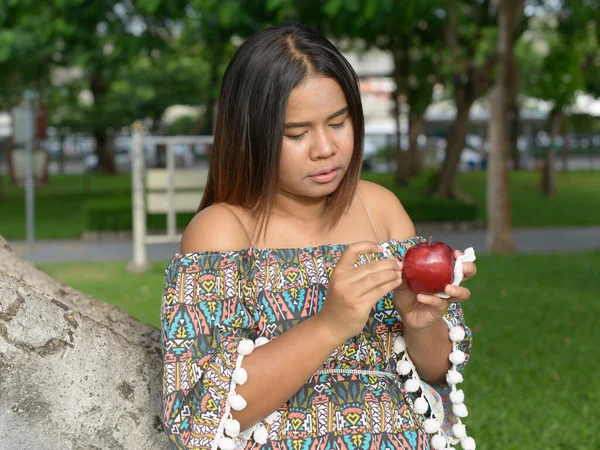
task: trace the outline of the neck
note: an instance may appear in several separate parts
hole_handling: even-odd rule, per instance
[[[296,222],[300,222],[308,224],[317,224],[324,227],[329,221],[329,215],[326,208],[328,201],[327,197],[313,198],[295,196],[281,191],[276,198],[274,209],[274,215],[288,218]]]

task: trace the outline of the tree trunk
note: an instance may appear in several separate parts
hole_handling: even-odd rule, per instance
[[[396,89],[394,97],[394,109],[396,128],[396,160],[397,164],[396,168],[395,181],[396,185],[404,186],[408,185],[410,176],[410,164],[408,151],[403,151],[402,146],[402,134],[401,123],[402,107],[401,96],[406,96],[406,83],[409,69],[407,41],[396,36],[394,53],[394,80],[396,85]]]
[[[547,196],[551,196],[555,193],[556,187],[556,171],[555,164],[556,152],[558,148],[558,138],[560,135],[560,131],[562,119],[562,110],[556,108],[552,110],[550,117],[550,124],[551,144],[548,148],[546,154],[546,160],[543,169],[542,182],[541,186],[543,195]]]
[[[520,127],[519,106],[516,98],[513,98],[511,103],[513,103],[509,106],[510,128],[510,152],[514,170],[521,170],[521,163],[520,152],[518,146],[518,139],[520,132]],[[516,57],[515,59],[515,65],[516,63]],[[516,65],[515,68],[516,71]]]
[[[107,133],[107,129],[104,127],[94,129],[93,133],[96,143],[96,152],[98,159],[98,164],[100,172],[113,174],[117,172],[117,168],[115,162],[114,155],[109,145],[108,146],[109,141]],[[106,84],[99,73],[93,73],[90,78],[90,90],[94,97],[94,104],[102,104],[103,98],[108,91]]]
[[[567,172],[568,170],[569,156],[570,152],[570,147],[568,139],[568,130],[565,129],[562,135],[563,140],[563,144],[561,152],[562,167],[562,171],[563,171]]]
[[[444,160],[440,171],[436,180],[436,184],[432,194],[437,197],[459,199],[469,201],[468,197],[457,190],[455,185],[461,153],[463,149],[469,125],[469,112],[475,98],[467,98],[460,102],[457,94],[457,115],[455,121],[452,126],[450,132]]]
[[[514,48],[516,28],[524,7],[523,0],[498,0],[498,48],[499,62],[497,72],[497,78],[490,94],[491,106],[489,129],[491,148],[487,173],[487,247],[490,252],[506,253],[514,250],[512,231],[511,209],[509,183],[509,158],[511,142],[510,123],[509,117],[512,107],[515,103],[513,94],[516,90],[514,85],[516,78],[513,73],[515,69],[514,58]]]
[[[418,137],[421,131],[425,116],[424,112],[411,114],[411,119],[409,125],[409,154],[410,176],[415,176],[419,174],[421,169],[421,157],[418,142]]]
[[[110,139],[105,128],[103,128],[94,130],[93,135],[96,142],[96,152],[98,159],[98,167],[101,173],[115,174],[117,173],[117,169],[112,149],[110,143]]]

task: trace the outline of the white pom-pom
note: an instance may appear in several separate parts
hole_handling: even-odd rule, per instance
[[[464,403],[464,392],[461,390],[456,390],[458,391],[454,391],[450,392],[449,397],[450,401],[454,404],[457,404]]]
[[[226,422],[225,427],[225,431],[229,436],[233,438],[237,437],[240,433],[240,424],[237,420],[233,419],[228,419]]]
[[[439,421],[438,420],[429,418],[424,421],[424,428],[426,433],[431,434],[437,433],[439,430],[441,425]]]
[[[228,399],[229,404],[233,410],[239,411],[243,410],[247,405],[247,403],[245,399],[240,395],[235,393],[230,393]]]
[[[466,358],[465,353],[459,350],[455,350],[449,354],[449,359],[453,364],[458,365],[464,363],[464,362]]]
[[[461,445],[463,450],[475,450],[476,448],[476,444],[475,440],[471,437],[467,437],[467,438],[461,440]]]
[[[411,378],[406,381],[404,386],[406,391],[409,392],[414,392],[418,391],[420,387],[420,383],[418,379],[412,378]]]
[[[265,422],[270,425],[279,417],[280,413],[277,411],[275,411],[264,419],[264,423]]]
[[[406,360],[402,360],[400,361],[399,361],[396,367],[397,372],[402,375],[408,375],[411,371],[413,369],[413,365],[412,362]]]
[[[453,326],[449,331],[449,336],[451,341],[455,342],[462,341],[465,337],[465,332],[463,328],[459,326]]]
[[[458,424],[453,425],[452,430],[453,435],[459,440],[464,439],[467,437],[466,429],[465,425],[461,423],[456,423]]]
[[[458,417],[463,418],[468,416],[468,411],[466,406],[463,402],[459,404],[453,404],[452,406],[452,410],[454,414]]]
[[[251,354],[253,351],[255,347],[254,342],[250,340],[246,339],[239,341],[239,343],[237,349],[238,353],[245,356]]]
[[[257,338],[254,343],[255,344],[255,348],[264,345],[270,341],[269,339],[263,336],[262,336],[258,338]]]
[[[428,411],[429,406],[426,400],[422,395],[421,397],[417,398],[414,403],[415,411],[416,413],[420,414],[424,414]]]
[[[247,372],[244,368],[240,367],[234,371],[232,378],[235,383],[239,385],[244,385],[248,378]]]
[[[447,383],[450,385],[455,385],[462,382],[463,380],[462,374],[455,370],[449,370],[446,376]]]
[[[394,338],[393,347],[393,349],[394,353],[399,354],[405,351],[406,349],[406,344],[402,336],[398,336]]]
[[[266,443],[268,439],[268,433],[265,427],[263,426],[257,426],[254,431],[253,434],[253,438],[255,442],[261,445],[267,444]]]
[[[236,445],[235,444],[234,440],[231,439],[226,437],[221,437],[218,442],[218,445],[221,450],[235,450]]]
[[[431,442],[431,446],[436,450],[442,450],[446,449],[446,444],[447,444],[446,440],[442,435],[438,434],[437,434],[432,437]]]
[[[452,426],[452,433],[456,439],[463,439],[467,437],[467,428],[461,423],[457,423]]]

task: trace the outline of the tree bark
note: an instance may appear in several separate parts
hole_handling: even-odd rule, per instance
[[[420,113],[411,114],[411,119],[409,125],[409,154],[410,176],[415,176],[419,174],[421,170],[421,157],[418,142],[418,137],[421,131],[425,117],[425,112]]]
[[[518,102],[515,95],[509,107],[510,127],[510,152],[513,165],[514,170],[521,170],[521,163],[520,152],[518,146],[518,140],[520,132],[520,118],[519,116],[520,112]],[[517,64],[515,57],[515,65],[514,69],[517,70],[516,64]]]
[[[542,181],[541,186],[543,195],[547,196],[551,196],[555,193],[556,187],[556,153],[558,146],[558,137],[560,136],[560,132],[562,120],[562,110],[558,108],[554,108],[551,112],[550,117],[550,124],[551,144],[548,148],[546,154],[546,160],[543,169]]]
[[[99,170],[104,173],[108,173],[113,174],[117,172],[114,155],[110,146],[106,127],[101,127],[93,129],[93,135],[96,142],[96,153],[98,160]],[[99,73],[93,73],[90,78],[90,90],[93,95],[95,104],[101,104],[104,96],[108,91],[106,84]]]
[[[497,43],[499,59],[496,81],[490,93],[491,107],[489,130],[491,149],[487,171],[487,247],[490,252],[503,253],[513,252],[514,247],[512,228],[510,194],[509,185],[509,158],[511,142],[510,121],[511,107],[515,104],[514,97],[516,77],[513,72],[515,68],[514,59],[514,49],[516,29],[524,7],[523,0],[497,0],[498,14],[498,26],[499,34]]]
[[[455,184],[461,153],[463,149],[469,125],[469,111],[475,99],[466,97],[462,102],[457,102],[457,116],[451,128],[448,140],[445,157],[440,171],[437,177],[433,194],[437,197],[458,199],[466,201],[471,200],[466,195],[458,191]]]

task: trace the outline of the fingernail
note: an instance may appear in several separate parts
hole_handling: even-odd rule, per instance
[[[378,244],[378,249],[379,247],[380,252],[384,252],[385,250],[385,248],[381,245]]]
[[[399,268],[402,269],[403,267],[403,266],[402,262],[398,261],[396,261]]]
[[[456,294],[456,290],[457,291],[455,287],[449,286],[446,291],[447,294],[451,295]]]

